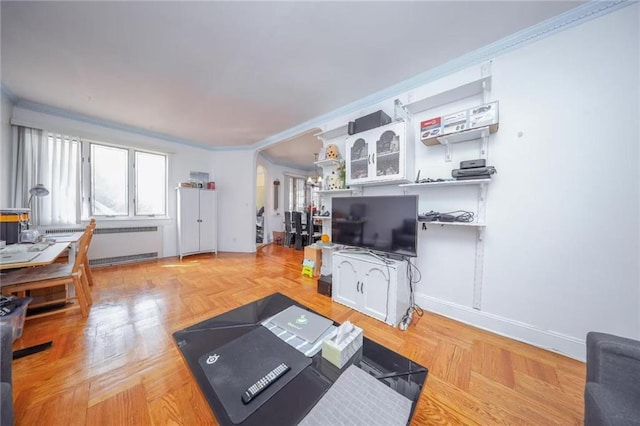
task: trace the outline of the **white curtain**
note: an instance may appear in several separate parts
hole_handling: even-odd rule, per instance
[[[31,221],[33,225],[66,225],[79,223],[80,211],[80,140],[74,137],[50,133],[41,130],[23,127],[19,127],[17,131],[17,139],[15,160],[14,165],[16,170],[13,197],[13,204],[17,207],[26,207],[30,196],[29,189],[38,184],[42,184],[50,191],[49,195],[42,197],[33,197],[31,204]]]

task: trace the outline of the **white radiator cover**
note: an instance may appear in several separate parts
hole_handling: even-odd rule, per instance
[[[162,257],[163,245],[163,231],[161,226],[145,226],[141,227],[128,227],[96,228],[88,253],[89,262],[93,266],[103,266],[155,259]],[[46,230],[46,234],[69,232],[83,231],[83,228],[58,228]]]

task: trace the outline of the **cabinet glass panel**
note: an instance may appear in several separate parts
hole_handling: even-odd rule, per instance
[[[368,177],[368,144],[363,138],[358,138],[351,147],[350,158],[350,179],[360,179]]]
[[[395,132],[388,130],[381,135],[380,139],[376,141],[376,153],[377,158],[375,159],[376,169],[376,176],[383,176],[396,175],[400,173],[400,146],[399,137]]]

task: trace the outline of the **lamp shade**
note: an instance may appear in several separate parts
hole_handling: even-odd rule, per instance
[[[29,193],[33,196],[42,197],[50,194],[50,192],[45,186],[41,184],[37,184],[29,190]]]
[[[41,184],[37,184],[29,190],[30,195],[27,206],[29,208],[31,208],[31,203],[34,196],[39,197],[41,197],[49,195],[50,191],[45,187]]]

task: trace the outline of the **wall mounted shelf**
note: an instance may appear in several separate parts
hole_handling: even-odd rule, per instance
[[[321,160],[314,162],[315,165],[319,167],[339,166],[340,162],[340,160],[336,159],[324,159],[326,160]]]
[[[320,194],[336,195],[341,194],[350,194],[359,190],[355,189],[338,189],[336,190],[322,190],[316,191]]]
[[[485,227],[486,225],[485,223],[479,222],[450,222],[428,221],[421,221],[419,220],[418,222],[428,226],[428,225],[432,225],[455,226],[478,227]]]
[[[448,180],[441,182],[434,182],[414,183],[402,184],[398,185],[405,191],[412,189],[419,189],[424,187],[447,186],[453,186],[476,185],[482,185],[487,184],[492,181],[490,177],[486,179],[480,179],[458,180]]]
[[[318,133],[314,135],[324,141],[326,141],[342,136],[346,136],[348,133],[348,126],[346,123],[345,125]]]
[[[488,75],[467,83],[437,94],[411,102],[405,105],[406,110],[411,114],[415,114],[444,105],[473,96],[483,94],[491,89],[491,84],[492,76]]]

